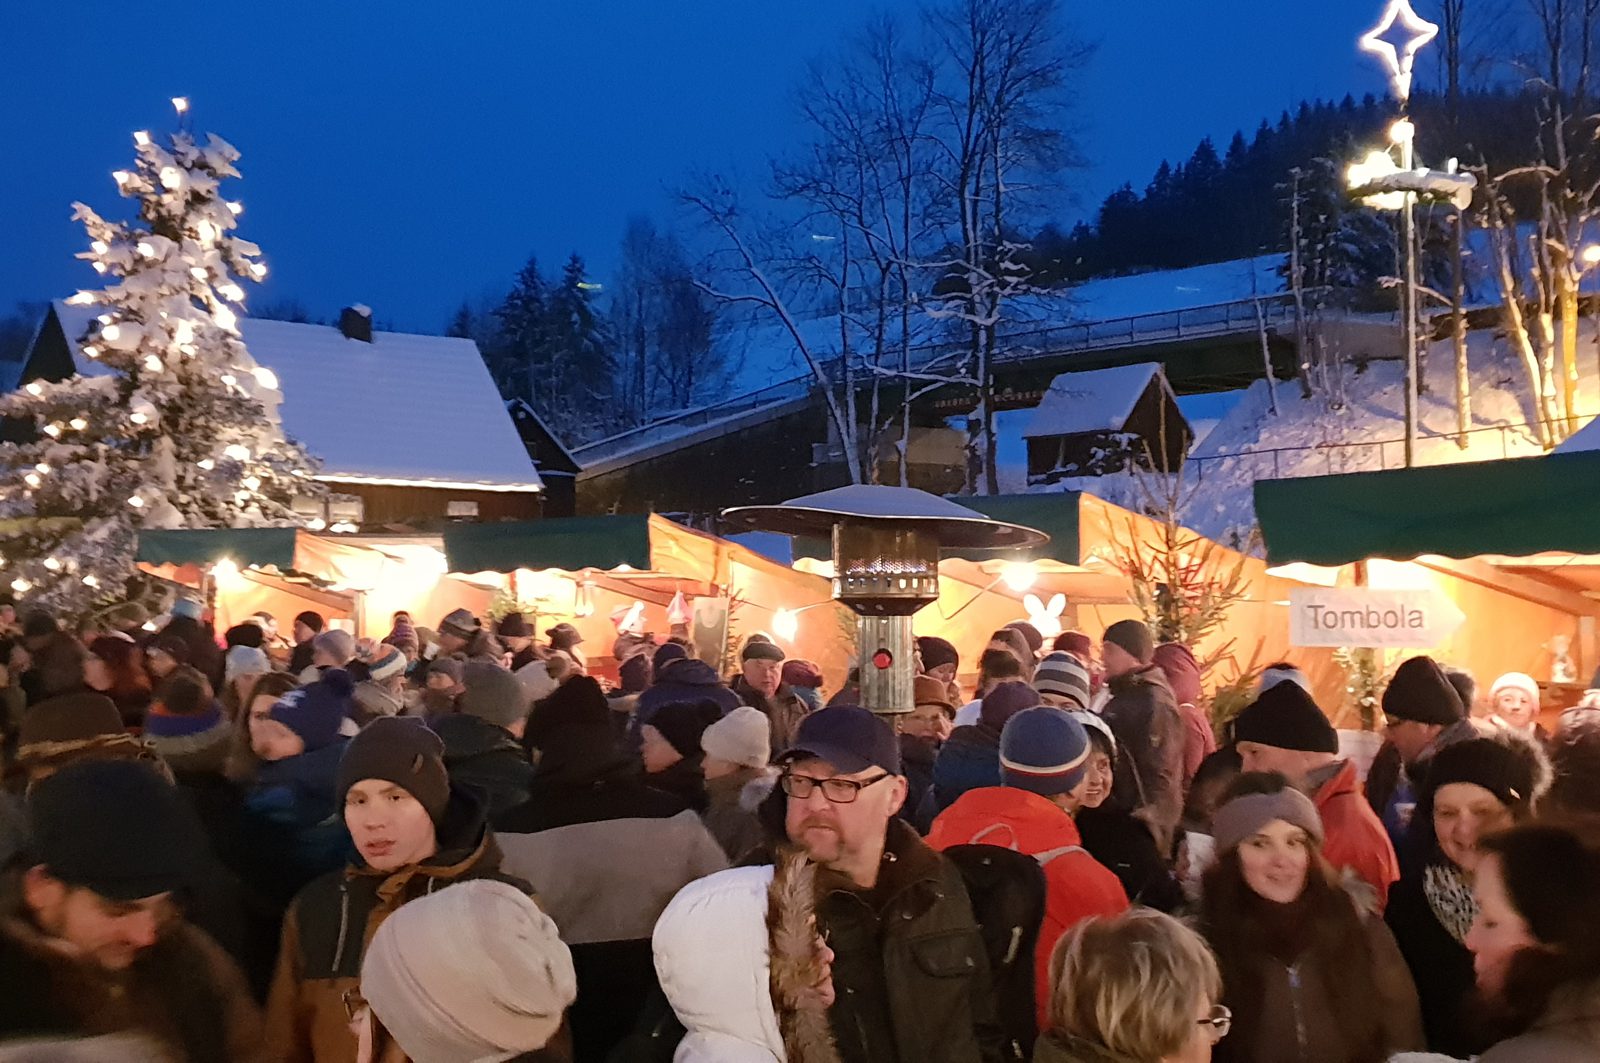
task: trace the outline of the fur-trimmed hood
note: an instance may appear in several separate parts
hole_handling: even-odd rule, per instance
[[[734,868],[693,882],[680,891],[658,920],[653,937],[654,961],[662,988],[687,1032],[674,1055],[676,1063],[839,1063],[825,1011],[799,1010],[791,1005],[817,980],[814,867],[799,854],[787,853],[773,866]]]

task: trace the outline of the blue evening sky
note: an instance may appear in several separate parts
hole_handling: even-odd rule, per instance
[[[603,0],[558,4],[543,0],[195,2],[13,1],[0,6],[0,219],[0,313],[15,300],[61,296],[96,279],[73,255],[85,241],[68,217],[72,199],[116,209],[109,173],[131,160],[131,131],[171,126],[170,96],[190,95],[199,124],[238,145],[245,179],[230,191],[247,205],[241,233],[262,245],[273,276],[253,301],[297,298],[318,316],[359,300],[399,327],[436,331],[463,297],[505,284],[531,251],[552,270],[577,249],[604,280],[630,213],[671,217],[670,190],[698,168],[761,174],[765,157],[792,142],[798,128],[789,101],[802,68],[876,8],[847,0]],[[1077,28],[1099,48],[1082,80],[1078,121],[1090,168],[1076,178],[1077,202],[1063,200],[1056,215],[1070,223],[1125,179],[1141,188],[1162,156],[1185,158],[1203,134],[1225,139],[1303,98],[1382,90],[1382,78],[1354,40],[1379,14],[1380,0],[1266,3],[1261,0],[1080,1],[1066,6]]]

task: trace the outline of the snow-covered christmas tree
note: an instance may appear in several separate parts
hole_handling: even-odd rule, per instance
[[[86,360],[79,374],[59,382],[36,381],[0,400],[0,413],[26,441],[0,445],[0,580],[23,600],[73,617],[129,598],[139,530],[295,524],[293,497],[316,493],[312,463],[301,448],[285,440],[276,416],[279,399],[275,374],[251,360],[237,327],[245,296],[241,281],[259,282],[266,274],[258,246],[233,234],[243,206],[220,195],[223,180],[238,177],[236,149],[213,134],[199,139],[183,126],[188,102],[175,98],[181,128],[160,140],[138,131],[135,168],[112,174],[120,194],[138,204],[138,221],[111,221],[79,202],[73,216],[85,225],[91,249],[78,255],[113,283],[72,296],[67,302],[101,310],[83,336],[70,336]]]

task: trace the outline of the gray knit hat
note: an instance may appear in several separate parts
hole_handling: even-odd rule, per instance
[[[1087,670],[1082,663],[1069,653],[1058,651],[1046,656],[1035,670],[1032,685],[1040,695],[1048,694],[1069,699],[1079,708],[1087,708],[1091,699],[1090,680]]]
[[[489,662],[467,662],[463,667],[462,681],[465,689],[458,702],[459,711],[508,730],[513,724],[527,719],[531,706],[528,691],[515,675],[503,668]]]
[[[1214,813],[1212,827],[1216,853],[1222,854],[1231,851],[1272,822],[1279,819],[1301,828],[1320,845],[1324,837],[1323,823],[1313,802],[1300,791],[1288,787],[1275,793],[1249,793],[1230,799]]]

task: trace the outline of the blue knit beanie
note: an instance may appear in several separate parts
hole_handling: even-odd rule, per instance
[[[1084,726],[1064,710],[1042,706],[1021,711],[1008,720],[1001,734],[1000,747],[1001,774],[1004,785],[1048,797],[1073,791],[1085,777],[1090,745]]]
[[[306,752],[313,752],[331,745],[338,740],[341,725],[350,710],[354,685],[348,673],[341,669],[328,669],[319,681],[286,693],[275,703],[270,712],[271,718],[286,726],[303,740]]]

